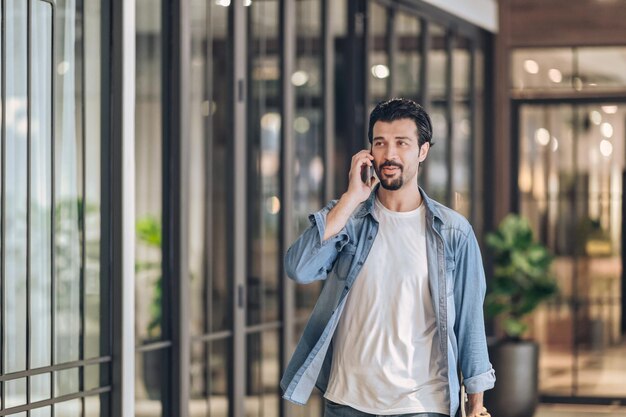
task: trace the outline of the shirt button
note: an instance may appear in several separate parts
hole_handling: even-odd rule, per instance
[[[359,261],[360,262],[357,262],[358,267],[359,266],[363,265],[363,262]]]
[[[368,236],[368,240],[372,240],[374,238],[371,236],[372,235]]]

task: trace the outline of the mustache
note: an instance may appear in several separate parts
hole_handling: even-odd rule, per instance
[[[392,161],[387,161],[379,165],[379,169],[382,169],[386,167],[397,167],[401,169],[403,168],[403,165],[399,163]]]

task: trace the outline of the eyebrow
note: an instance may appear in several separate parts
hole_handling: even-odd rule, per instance
[[[394,139],[403,139],[412,140],[413,138],[405,136],[395,136]],[[384,140],[384,137],[378,136],[380,137],[374,137],[373,140]]]

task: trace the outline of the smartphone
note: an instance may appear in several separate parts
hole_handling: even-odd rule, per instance
[[[373,166],[365,165],[364,164],[361,168],[361,178],[363,182],[363,183],[367,184],[370,180],[373,175],[374,175],[374,171]]]

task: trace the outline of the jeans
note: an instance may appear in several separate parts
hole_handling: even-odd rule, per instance
[[[362,412],[345,405],[335,403],[324,398],[325,403],[324,412],[324,417],[379,417],[375,415]],[[400,417],[398,416],[407,417],[447,417],[447,415],[438,413],[424,412],[426,413],[417,413],[388,416],[383,417]]]

